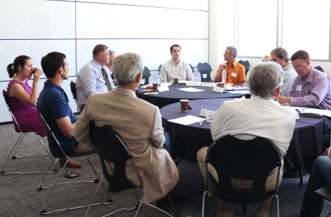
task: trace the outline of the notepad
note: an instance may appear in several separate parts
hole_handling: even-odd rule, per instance
[[[201,118],[202,117],[199,117],[191,115],[189,115],[179,118],[168,120],[171,122],[180,124],[185,125],[189,125],[191,124],[200,122]]]

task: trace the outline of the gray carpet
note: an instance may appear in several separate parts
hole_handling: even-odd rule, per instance
[[[41,178],[40,174],[35,175],[0,175],[0,217],[25,216],[40,216],[40,210],[48,190],[37,191],[37,187]],[[182,201],[176,201],[175,205],[182,216],[196,216],[201,212],[202,196],[204,189],[204,183],[197,164],[188,162],[184,160],[179,164],[180,180],[174,191],[177,194],[186,196]],[[16,155],[18,157],[29,156],[37,154],[43,156],[25,157],[21,159],[10,160],[4,172],[20,171],[45,170],[50,160],[46,153],[41,147],[33,133],[29,133],[24,139]],[[77,184],[65,185],[59,186],[55,189],[53,197],[48,201],[47,210],[62,208],[65,206],[77,206],[88,203],[95,190],[96,184]],[[307,174],[304,178],[304,183],[303,187],[299,187],[299,182],[298,178],[284,179],[280,187],[279,195],[280,201],[280,217],[294,217],[298,215],[304,192],[309,177]],[[132,207],[136,205],[134,194],[129,190],[111,194],[113,205],[103,206],[96,206],[91,208],[89,216],[102,216],[122,206]],[[0,165],[2,166],[11,149],[19,136],[13,129],[13,125],[0,125]],[[95,178],[85,159],[81,158],[76,160],[82,164],[82,168],[78,169],[66,169],[66,171],[74,171],[79,173],[80,177],[75,179],[61,178],[62,181],[67,181],[79,179],[93,179]],[[236,216],[253,216],[258,207],[258,204],[247,205],[247,215],[241,215],[242,210],[242,206],[236,205],[232,205]],[[84,216],[86,209],[77,209],[79,210],[67,211],[49,215],[52,216]],[[143,217],[152,216],[166,216],[146,206],[144,206],[139,216]],[[216,208],[216,202],[214,198],[208,198],[207,204],[208,212],[208,216],[215,216]],[[97,201],[107,201],[107,195],[101,187],[95,199]],[[100,175],[101,173],[100,163],[97,155],[92,155],[91,160]],[[46,176],[45,184],[50,184],[55,178],[57,174],[50,174]],[[331,203],[327,202],[324,206],[322,217],[326,216],[331,207]],[[168,211],[172,212],[169,203],[165,202],[157,204]],[[115,216],[133,216],[134,212],[120,212]]]

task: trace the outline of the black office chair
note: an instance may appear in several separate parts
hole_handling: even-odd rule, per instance
[[[160,73],[162,68],[162,63],[158,68],[158,72]]]
[[[204,82],[211,82],[214,80],[210,78],[210,74],[212,70],[211,66],[206,62],[204,63],[198,63],[197,67],[199,72],[201,76],[201,81]]]
[[[47,138],[48,140],[49,148],[53,157],[56,158],[56,163],[59,158],[65,158],[67,159],[64,165],[58,174],[53,184],[50,185],[43,188],[42,184],[47,174],[46,172],[41,180],[37,189],[39,191],[46,189],[51,188],[48,193],[44,202],[43,203],[40,214],[43,215],[51,214],[56,212],[73,210],[77,209],[86,208],[90,205],[90,206],[99,205],[104,205],[111,204],[111,200],[109,195],[107,189],[103,186],[109,198],[107,202],[102,202],[91,204],[67,208],[62,208],[50,211],[47,211],[47,203],[50,198],[53,194],[53,192],[56,186],[62,184],[70,184],[83,182],[84,183],[100,183],[100,178],[98,174],[94,168],[88,156],[97,152],[95,150],[83,153],[75,153],[69,156],[65,153],[58,140],[50,127],[40,111],[39,107],[37,106],[38,111],[41,118],[44,124],[46,131]],[[79,157],[84,157],[87,161],[96,177],[96,179],[91,181],[85,180],[77,180],[70,182],[64,182],[60,183],[59,180],[63,173],[63,172],[67,165],[70,158],[76,158]]]
[[[3,96],[9,112],[12,118],[14,126],[15,131],[20,134],[20,135],[18,139],[14,145],[7,158],[5,162],[1,168],[1,170],[0,174],[32,174],[50,172],[56,172],[56,170],[50,171],[40,171],[24,172],[20,171],[14,172],[5,172],[4,170],[6,166],[9,159],[17,159],[16,155],[15,154],[24,138],[27,133],[30,133],[28,132],[24,132],[20,127],[13,113],[9,103],[7,94],[5,90],[3,90]],[[46,146],[40,137],[40,136],[35,133],[36,136],[39,142],[46,152],[52,161],[52,157]],[[36,156],[32,156],[30,157],[34,157]]]
[[[245,67],[245,74],[246,76],[250,68],[250,64],[249,61],[245,60],[246,61],[240,60],[237,62]]]
[[[95,146],[100,158],[103,171],[105,177],[109,184],[109,192],[115,192],[121,190],[128,189],[132,188],[134,193],[137,200],[137,206],[132,207],[128,208],[121,208],[106,215],[107,216],[111,215],[124,210],[129,211],[136,209],[135,217],[138,216],[140,210],[143,204],[145,204],[169,216],[173,216],[172,215],[157,207],[153,205],[148,203],[144,203],[143,199],[139,199],[138,195],[135,189],[136,187],[132,185],[126,176],[125,167],[127,161],[130,160],[130,162],[133,166],[138,179],[140,183],[139,186],[143,186],[142,183],[142,179],[139,174],[137,168],[134,163],[132,156],[128,150],[127,146],[119,134],[113,130],[110,126],[106,126],[100,127],[96,126],[94,122],[90,122],[90,129],[91,141]],[[114,174],[112,175],[109,174],[104,164],[104,160],[114,163]],[[98,186],[91,200],[91,204],[92,203],[98,190]],[[87,217],[90,207],[89,207],[85,215]],[[174,210],[172,202],[169,196],[168,197]],[[100,181],[99,185],[102,183]]]
[[[80,114],[81,110],[78,106],[77,102],[77,98],[76,83],[73,81],[71,81],[70,84],[70,89],[73,96],[73,98],[75,101],[77,108],[78,114]]]
[[[331,202],[331,188],[329,186],[325,186],[325,187],[320,188],[316,190],[315,189],[315,193],[319,194],[322,197],[327,200]],[[331,209],[330,211],[327,215],[326,217],[327,217],[331,216]]]
[[[141,85],[145,85],[149,83],[149,79],[151,75],[150,70],[145,66],[142,73]]]
[[[324,72],[323,68],[320,66],[314,66],[314,68],[322,72]]]
[[[208,193],[216,197],[229,202],[243,204],[245,213],[247,204],[266,200],[271,196],[277,200],[277,216],[279,217],[278,184],[281,165],[281,156],[277,147],[269,140],[261,137],[257,137],[251,140],[242,140],[238,139],[233,136],[227,135],[214,142],[208,149],[206,160],[206,181],[207,191],[204,192],[203,197],[202,214],[205,215],[205,197]],[[231,178],[248,179],[253,181],[252,186],[250,189],[243,191],[236,191],[232,186]],[[274,192],[266,192],[265,187],[266,180],[271,171],[278,167],[277,178]],[[208,167],[209,164],[215,168],[219,179],[218,184],[209,172]],[[269,212],[271,217],[272,208]]]

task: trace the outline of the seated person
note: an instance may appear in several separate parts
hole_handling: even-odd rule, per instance
[[[14,63],[12,63],[7,66],[7,70],[10,78],[14,77],[8,84],[7,92],[8,102],[14,116],[23,132],[34,132],[42,137],[46,136],[44,126],[36,108],[35,105],[38,95],[38,82],[42,74],[41,70],[37,68],[33,68],[32,60],[29,56],[22,55],[15,58]],[[33,75],[32,88],[29,84],[28,81]],[[18,131],[16,124],[15,127]]]
[[[173,78],[177,78],[180,80],[185,80],[190,81],[194,80],[194,76],[189,64],[180,59],[181,53],[181,49],[180,45],[176,44],[175,44],[170,47],[170,51],[172,58],[172,59],[162,65],[161,71],[160,74],[160,82],[162,83],[173,82]]]
[[[235,135],[240,139],[252,139],[256,136],[270,139],[278,148],[283,157],[286,153],[291,141],[298,113],[292,108],[281,106],[278,102],[273,99],[280,95],[281,76],[282,70],[278,63],[269,62],[256,65],[251,72],[248,83],[251,95],[251,99],[236,99],[231,101],[227,101],[216,111],[215,116],[210,126],[212,138],[215,141],[226,135]],[[202,147],[197,154],[197,158],[201,172],[205,178],[206,166],[205,161],[208,147]],[[221,216],[228,214],[228,216],[234,216],[232,211],[225,201],[218,199],[218,215]],[[262,203],[257,213],[257,217],[269,216],[271,201],[271,197]],[[274,189],[278,173],[274,172],[267,177],[265,186],[267,191],[273,191]],[[234,179],[232,184],[235,188],[244,189],[247,184],[247,180]],[[210,172],[217,182],[223,180],[218,180],[217,173],[213,167],[208,167]],[[282,169],[281,171],[279,184],[280,184],[282,175]]]
[[[287,103],[292,106],[296,106],[311,107],[322,109],[329,110],[331,109],[331,89],[330,80],[328,76],[323,72],[319,71],[312,67],[309,54],[305,51],[300,50],[292,55],[291,60],[292,64],[298,75],[294,80],[290,93],[290,97],[280,96],[277,98],[278,102],[282,104]]]
[[[104,93],[109,91],[115,88],[109,69],[106,65],[110,62],[109,50],[107,46],[102,44],[99,44],[94,47],[93,52],[93,59],[82,67],[78,73],[76,83],[77,102],[78,106],[81,111],[86,103],[88,97],[93,94],[100,93]]]
[[[89,125],[91,121],[95,121],[97,125],[101,126],[106,125],[111,126],[123,139],[126,143],[136,165],[139,173],[142,178],[144,193],[144,202],[148,203],[164,197],[176,184],[178,180],[178,170],[168,152],[162,148],[165,141],[159,108],[143,100],[136,97],[135,91],[139,87],[143,69],[142,60],[139,55],[132,53],[126,53],[117,57],[114,62],[113,67],[114,76],[118,83],[118,87],[114,90],[110,92],[102,94],[98,94],[90,96],[79,120],[74,130],[74,135],[77,141],[90,145]],[[139,185],[139,181],[136,176],[133,168],[128,160],[125,169],[128,180],[137,186]],[[106,167],[109,174],[113,174],[113,164],[105,160]]]
[[[321,196],[315,193],[314,191],[325,186],[331,187],[331,147],[326,149],[323,155],[325,156],[319,156],[314,162],[312,170],[304,196],[301,210],[300,215],[302,217],[319,217],[322,211],[324,200]]]
[[[271,51],[271,60],[281,65],[281,66],[283,70],[282,77],[282,82],[281,91],[280,95],[288,97],[290,94],[291,88],[294,80],[297,76],[297,74],[291,63],[289,61],[289,57],[287,52],[284,48],[278,47]]]
[[[224,53],[224,60],[228,62],[220,64],[218,69],[214,77],[214,81],[217,82],[223,82],[229,84],[240,86],[242,86],[245,81],[245,67],[234,60],[237,54],[237,52],[236,48],[230,46],[228,47],[227,47]],[[225,78],[223,78],[223,73],[225,76]]]
[[[112,70],[113,72],[112,67],[113,63],[117,55],[116,51],[113,50],[109,50],[109,64],[108,62],[107,66],[109,69],[112,80],[114,81],[113,75]]]
[[[47,78],[38,100],[38,105],[43,116],[55,135],[66,155],[69,156],[74,153],[80,153],[90,151],[93,149],[77,142],[73,136],[74,125],[77,120],[76,116],[73,113],[68,103],[68,99],[66,94],[62,87],[63,81],[68,79],[69,71],[68,62],[64,54],[57,52],[51,52],[42,58],[41,62],[42,68]],[[67,165],[68,167],[79,168],[81,165],[75,162],[70,159]],[[63,157],[60,161],[60,165],[63,167],[67,159]]]

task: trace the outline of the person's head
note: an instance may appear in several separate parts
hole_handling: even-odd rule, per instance
[[[228,46],[224,52],[224,60],[228,62],[232,62],[234,61],[237,54],[237,51],[235,47],[229,46]]]
[[[298,75],[302,77],[306,80],[308,78],[311,68],[310,58],[309,54],[305,51],[301,50],[299,50],[292,55],[291,59],[292,65],[296,71]]]
[[[64,80],[68,78],[68,73],[69,69],[65,54],[58,52],[50,52],[52,53],[48,53],[46,56],[42,57],[41,64],[43,71],[47,78],[54,78],[58,72]]]
[[[278,96],[279,94],[281,83],[281,79],[282,69],[279,64],[272,62],[264,62],[257,65],[251,70],[248,82],[249,88],[252,95],[258,96],[265,99],[271,99]]]
[[[16,57],[13,63],[11,63],[7,66],[7,70],[10,78],[14,77],[14,75],[18,73],[22,73],[26,76],[23,76],[27,78],[31,77],[33,69],[32,60],[29,56],[23,55]]]
[[[289,59],[288,53],[284,48],[280,47],[278,47],[271,51],[271,60],[281,65],[282,68],[286,67],[288,65]]]
[[[117,55],[116,52],[117,51],[109,50],[109,61],[108,65],[111,66],[112,66],[113,63]]]
[[[172,61],[173,60],[175,61],[180,59],[181,53],[181,46],[177,44],[172,45],[170,48],[170,52],[172,57]]]
[[[112,69],[113,67],[113,74],[117,81],[120,86],[123,85],[130,85],[136,83],[140,84],[141,74],[143,69],[142,60],[140,56],[134,53],[126,53],[116,57],[113,64]]]
[[[97,61],[100,65],[108,65],[109,61],[109,50],[107,46],[102,44],[99,44],[95,46],[92,53],[93,53],[93,59]]]

